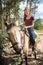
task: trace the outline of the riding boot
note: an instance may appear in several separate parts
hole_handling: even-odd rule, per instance
[[[32,51],[35,51],[36,49],[36,44],[33,44],[32,49]]]
[[[35,46],[32,47],[32,52],[36,60],[37,57],[36,56],[37,51]]]

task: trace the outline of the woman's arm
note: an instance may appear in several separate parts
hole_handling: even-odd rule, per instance
[[[27,26],[24,25],[24,28],[29,28],[34,27],[34,21],[33,19],[32,24],[33,25]]]

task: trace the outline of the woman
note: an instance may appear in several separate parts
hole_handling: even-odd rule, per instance
[[[31,14],[29,10],[26,8],[24,11],[24,28],[26,28],[27,29],[30,36],[30,44],[32,44],[32,50],[34,50],[35,46],[35,42],[34,29],[34,18]]]

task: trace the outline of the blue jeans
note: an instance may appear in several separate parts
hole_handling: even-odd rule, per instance
[[[30,36],[30,44],[34,45],[35,43],[35,41],[34,30],[33,28],[29,28],[27,29]]]

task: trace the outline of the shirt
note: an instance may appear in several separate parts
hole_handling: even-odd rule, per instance
[[[32,25],[32,20],[33,22],[34,18],[35,17],[31,16],[30,19],[26,19],[24,16],[24,20],[25,26],[29,26]]]

